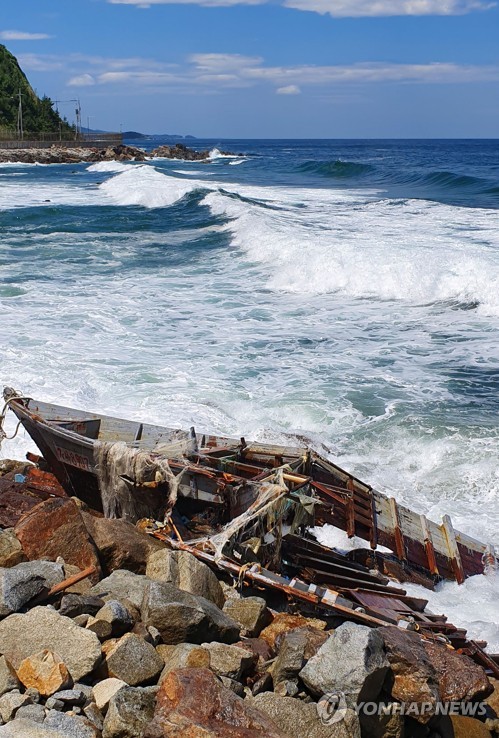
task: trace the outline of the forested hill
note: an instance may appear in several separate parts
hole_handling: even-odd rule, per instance
[[[52,102],[49,97],[38,98],[20,67],[16,58],[9,52],[5,46],[0,44],[0,131],[5,130],[16,131],[17,127],[19,102],[19,90],[22,95],[23,127],[25,132],[58,132],[61,126],[63,131],[70,130],[69,124],[61,118],[52,106]]]

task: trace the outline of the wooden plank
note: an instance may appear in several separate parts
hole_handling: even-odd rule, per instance
[[[466,578],[463,568],[460,554],[450,516],[446,515],[443,517],[442,530],[447,542],[448,552],[455,578],[458,584],[462,584]]]
[[[395,537],[396,553],[399,559],[403,561],[407,560],[403,536],[401,528],[398,507],[395,498],[391,497],[389,501],[392,516],[394,537]]]
[[[428,562],[428,568],[431,573],[437,576],[439,575],[439,571],[436,560],[434,547],[426,517],[422,514],[420,517],[424,544]]]

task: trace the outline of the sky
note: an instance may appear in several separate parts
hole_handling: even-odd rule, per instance
[[[499,137],[499,2],[480,0],[181,0],[20,0],[3,8],[0,17],[0,40],[18,59],[36,91],[58,101],[59,111],[74,121],[75,98],[81,101],[83,124],[101,130],[134,130],[146,133],[168,133],[216,138],[491,138]]]

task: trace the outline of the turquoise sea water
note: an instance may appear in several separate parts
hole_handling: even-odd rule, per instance
[[[433,517],[451,511],[456,526],[499,543],[498,411],[499,407],[499,142],[493,141],[195,141],[196,148],[229,149],[245,156],[223,157],[214,152],[208,163],[177,161],[40,166],[0,165],[0,382],[48,400],[156,422],[292,442],[298,437],[326,450],[355,474]],[[29,443],[22,437],[2,451],[6,455],[23,452]],[[139,142],[151,149],[162,140]]]

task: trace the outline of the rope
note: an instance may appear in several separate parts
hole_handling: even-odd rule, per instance
[[[8,436],[4,429],[4,424],[6,417],[6,412],[10,407],[10,403],[14,401],[23,400],[28,400],[32,398],[30,398],[21,396],[16,393],[7,399],[3,407],[2,411],[0,415],[0,450],[2,445],[3,441],[8,440],[12,440],[16,437],[20,427],[22,421],[18,422],[15,430],[12,436]]]

